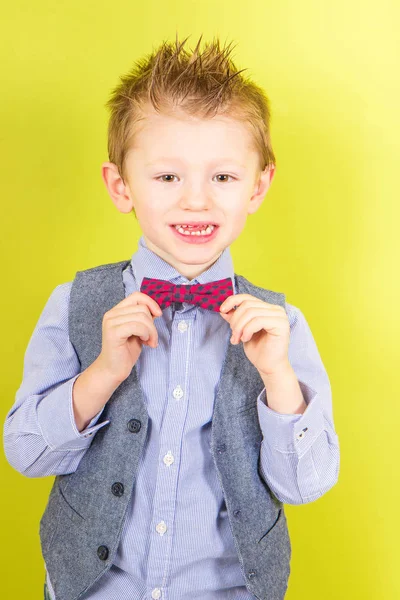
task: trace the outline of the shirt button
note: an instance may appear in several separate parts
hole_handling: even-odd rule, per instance
[[[160,588],[154,588],[152,591],[151,595],[153,599],[158,600],[160,597],[161,599],[161,592]]]
[[[183,395],[183,391],[180,385],[178,385],[173,391],[173,395],[175,399],[180,399]]]
[[[164,521],[162,521],[158,523],[156,527],[156,531],[162,536],[167,531],[167,527]]]
[[[172,451],[168,451],[168,453],[163,457],[163,461],[165,464],[165,465],[169,466],[174,462],[174,458],[171,452]]]
[[[188,329],[188,325],[186,321],[183,320],[179,322],[178,327],[178,328],[180,332],[184,332]]]
[[[306,432],[308,428],[306,427],[307,428],[303,428],[303,430],[297,434],[296,435],[296,439],[300,440],[305,436],[305,432]]]

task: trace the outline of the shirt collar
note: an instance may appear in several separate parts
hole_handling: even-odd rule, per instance
[[[234,268],[229,246],[225,248],[217,260],[206,270],[192,280],[188,279],[167,262],[154,252],[148,248],[143,235],[139,238],[138,249],[132,256],[131,261],[131,266],[139,291],[144,277],[154,278],[166,280],[176,284],[198,283],[202,284],[231,277],[233,289],[235,294]]]

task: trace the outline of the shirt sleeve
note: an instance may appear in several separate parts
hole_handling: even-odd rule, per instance
[[[286,310],[290,324],[289,361],[296,375],[307,406],[303,414],[284,414],[276,412],[269,407],[265,386],[257,399],[258,416],[263,436],[260,453],[261,475],[279,500],[289,504],[300,504],[314,501],[334,486],[338,479],[340,463],[340,453],[338,437],[334,427],[331,388],[329,378],[322,361],[310,328],[302,312],[296,307],[286,303]]]
[[[6,416],[3,436],[5,453],[8,461],[16,470],[29,477],[38,477],[63,474],[74,472],[97,431],[110,422],[106,421],[96,424],[104,409],[99,411],[84,430],[79,432],[75,423],[72,400],[73,385],[80,374],[80,361],[69,339],[68,326],[68,314],[69,298],[72,282],[58,285],[51,294],[40,316],[29,342],[25,353],[22,383],[17,391],[14,404]]]

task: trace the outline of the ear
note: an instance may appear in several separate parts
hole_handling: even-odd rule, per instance
[[[128,186],[124,182],[121,176],[120,176],[118,168],[116,164],[109,162],[102,163],[102,169],[101,173],[108,192],[114,204],[121,213],[130,213],[133,209],[133,203],[131,199]]]
[[[263,201],[266,194],[271,185],[275,172],[275,165],[271,165],[265,168],[258,177],[254,190],[254,192],[249,201],[248,214],[252,214],[257,211],[259,207]]]

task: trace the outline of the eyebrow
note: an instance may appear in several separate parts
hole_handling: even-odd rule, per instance
[[[169,157],[159,157],[152,161],[146,163],[145,166],[152,166],[159,162],[178,162],[176,163],[185,162],[181,158]],[[241,168],[246,168],[245,165],[238,163],[235,159],[229,158],[221,158],[211,162],[210,165],[211,166],[222,163],[235,165]]]

